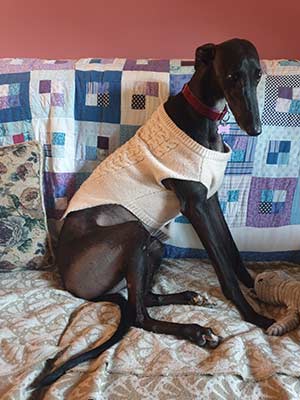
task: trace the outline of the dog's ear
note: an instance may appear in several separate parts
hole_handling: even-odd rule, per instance
[[[196,69],[202,64],[208,65],[211,63],[215,56],[216,50],[216,45],[212,44],[213,43],[208,43],[197,48],[195,54],[195,69]]]

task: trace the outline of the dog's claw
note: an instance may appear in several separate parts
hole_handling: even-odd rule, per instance
[[[195,305],[203,305],[207,303],[208,301],[207,297],[203,296],[199,294],[196,294],[192,299],[192,303]]]
[[[197,341],[197,345],[201,347],[215,348],[221,343],[223,339],[221,336],[215,335],[211,329],[209,328],[208,328],[206,333],[200,335],[200,337]]]
[[[195,293],[191,300],[191,304],[200,306],[204,306],[205,305],[209,307],[213,307],[216,306],[216,303],[210,301],[207,295],[203,295]]]
[[[282,326],[277,323],[275,323],[271,325],[266,331],[267,334],[273,336],[280,336],[284,334],[284,330]]]

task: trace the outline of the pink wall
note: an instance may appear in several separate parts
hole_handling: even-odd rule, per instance
[[[8,0],[1,2],[1,24],[0,57],[78,58],[83,57],[118,57],[193,58],[194,50],[197,46],[206,42],[218,42],[234,37],[243,37],[252,40],[256,45],[262,58],[300,58],[300,0],[292,0],[285,2],[273,0],[248,0],[248,2],[241,0],[150,0],[146,1],[138,0]]]

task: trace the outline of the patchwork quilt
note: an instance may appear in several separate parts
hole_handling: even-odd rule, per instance
[[[74,192],[104,158],[129,139],[159,105],[171,95],[178,93],[194,72],[192,60],[109,59],[49,60],[16,58],[12,59],[0,59],[0,146],[38,138],[43,147],[45,164],[44,171],[44,192],[48,219],[53,235],[57,235],[61,224],[59,220]],[[262,61],[263,76],[258,88],[258,97],[264,131],[258,138],[248,137],[238,126],[230,112],[228,122],[223,122],[218,129],[220,133],[233,150],[219,195],[222,209],[238,246],[245,258],[266,259],[286,259],[294,262],[300,260],[300,62],[286,60]],[[169,225],[170,240],[166,248],[166,255],[172,257],[202,256],[202,247],[193,229],[182,215]]]

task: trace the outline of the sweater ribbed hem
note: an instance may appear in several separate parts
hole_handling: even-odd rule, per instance
[[[162,223],[158,222],[151,218],[147,215],[143,213],[143,211],[139,208],[132,202],[126,204],[122,204],[123,206],[131,212],[146,225],[155,230],[158,230],[171,221],[167,220],[167,221]],[[178,211],[178,215],[179,213],[181,211]]]
[[[225,152],[221,152],[208,149],[195,141],[191,138],[174,123],[170,118],[166,112],[163,103],[158,107],[157,112],[158,116],[169,132],[171,131],[179,140],[192,150],[203,157],[209,159],[217,161],[228,161],[231,155],[232,151],[229,145],[225,142],[223,142],[225,147],[228,150]]]

